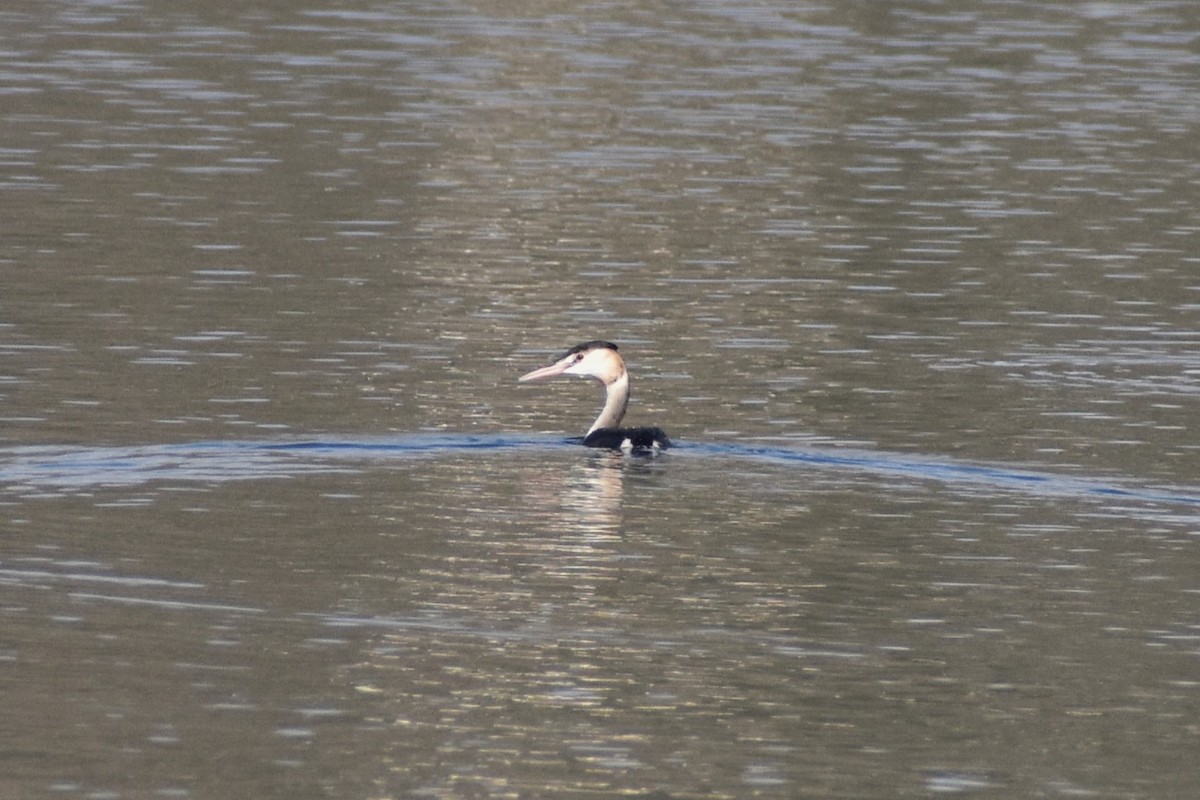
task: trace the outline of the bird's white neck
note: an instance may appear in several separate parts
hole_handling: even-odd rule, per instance
[[[610,383],[606,383],[606,399],[605,404],[600,414],[589,430],[588,434],[600,429],[617,427],[624,416],[630,398],[630,383],[628,373],[622,369],[618,377]]]

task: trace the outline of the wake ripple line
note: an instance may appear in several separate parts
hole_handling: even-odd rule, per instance
[[[572,440],[528,434],[467,435],[455,434],[404,434],[395,436],[362,438],[312,438],[288,440],[237,440],[117,447],[24,446],[0,450],[0,490],[83,489],[90,487],[132,486],[158,480],[217,483],[241,480],[282,479],[309,475],[360,472],[353,462],[418,458],[459,453],[579,449]],[[1139,486],[1133,481],[1119,478],[1093,479],[990,464],[863,450],[771,446],[734,443],[683,443],[657,458],[732,458],[883,475],[898,475],[953,484],[971,483],[1038,494],[1086,496],[1200,507],[1200,488]]]

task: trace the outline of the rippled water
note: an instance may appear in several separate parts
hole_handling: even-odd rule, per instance
[[[880,797],[943,795],[1190,798],[1200,708],[1195,405],[1200,384],[1198,9],[1192,3],[595,3],[590,5],[17,3],[0,8],[0,599],[5,797]],[[597,390],[577,384],[516,385],[517,377],[577,340],[617,340],[635,376],[631,423],[663,425],[681,447],[657,459],[628,459],[562,444],[593,419]]]

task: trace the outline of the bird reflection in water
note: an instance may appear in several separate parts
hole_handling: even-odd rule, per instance
[[[632,566],[622,547],[626,534],[626,492],[631,483],[636,487],[647,475],[657,471],[658,465],[652,460],[626,458],[618,452],[600,451],[564,470],[543,468],[526,474],[527,507],[540,509],[538,529],[543,538],[528,544],[536,549],[539,571],[570,579],[579,591],[575,598],[580,601],[606,583],[615,591],[614,581],[627,579]]]
[[[626,460],[615,452],[597,452],[586,460],[575,464],[565,472],[558,469],[541,470],[536,477],[531,476],[531,508],[555,509],[550,527],[555,533],[583,540],[604,540],[620,536]]]

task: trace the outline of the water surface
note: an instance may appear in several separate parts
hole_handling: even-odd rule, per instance
[[[17,3],[0,9],[0,537],[0,686],[6,701],[0,793],[15,797],[905,797],[939,795],[1190,798],[1200,711],[1195,407],[1199,385],[1197,8],[1191,3],[756,3],[429,4]],[[600,399],[583,383],[517,385],[514,379],[576,341],[617,340],[635,376],[631,423],[662,425],[682,447],[657,459],[626,459],[562,444],[587,428]]]

